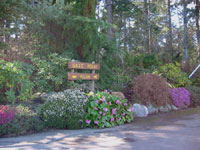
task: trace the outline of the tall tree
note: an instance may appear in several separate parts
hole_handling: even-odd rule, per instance
[[[112,0],[106,0],[107,10],[107,20],[108,18],[107,22],[110,24],[112,24]],[[108,29],[108,35],[111,40],[113,38],[113,34],[112,29],[110,26]]]
[[[82,25],[83,30],[84,28],[84,32],[80,33],[81,42],[77,48],[77,51],[79,56],[81,60],[85,60],[91,52],[93,48],[92,45],[94,45],[90,42],[92,41],[91,37],[94,31],[95,32],[96,32],[96,28],[93,28],[93,25],[89,24],[83,22]],[[97,0],[83,0],[76,3],[75,9],[76,15],[78,15],[91,19],[95,20],[96,18],[96,10]]]
[[[197,45],[198,57],[200,57],[200,40],[199,25],[199,0],[195,0],[195,13],[196,27],[196,31]]]
[[[187,33],[188,35],[187,31],[188,33],[187,24],[188,23],[187,16],[187,4],[186,0],[183,0],[183,16],[184,30],[183,41],[184,49],[185,57],[186,69],[189,65],[189,60],[188,45],[188,40],[187,35],[188,37]]]
[[[168,39],[169,49],[171,53],[172,58],[173,57],[173,53],[172,38],[172,31],[171,16],[171,2],[172,1],[168,0],[168,30],[169,38]]]

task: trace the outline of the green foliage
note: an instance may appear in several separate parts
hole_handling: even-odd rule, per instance
[[[172,87],[182,87],[191,85],[192,83],[188,77],[187,73],[181,71],[180,64],[178,63],[172,64],[174,63],[169,63],[171,64],[166,64],[160,67],[159,69],[155,70],[154,69],[154,74],[160,75],[161,76],[167,79],[167,80],[171,85],[172,83]]]
[[[199,86],[200,88],[200,78],[197,78],[192,80],[192,85],[195,86]]]
[[[158,67],[161,63],[158,58],[154,55],[146,54],[139,54],[134,56],[133,57],[131,53],[126,53],[125,52],[123,61],[124,59],[123,65],[117,64],[119,65],[117,65],[113,63],[112,70],[112,76],[109,80],[113,81],[110,83],[111,85],[109,88],[116,91],[122,91],[126,86],[132,82],[132,79],[141,74],[146,73],[151,73],[154,68]],[[114,61],[118,63],[120,62],[118,61]]]
[[[88,100],[85,94],[79,90],[70,90],[70,89],[63,92],[61,92],[55,93],[48,97],[46,101],[43,106],[42,110],[44,119],[45,122],[47,127],[61,129],[74,129],[83,128],[84,126],[85,112]]]
[[[157,57],[155,55],[151,54],[139,54],[135,56],[134,55],[133,61],[133,65],[139,66],[145,69],[151,69],[155,67],[160,65],[161,63]]]
[[[6,124],[0,126],[0,136],[12,134],[13,135],[21,135],[30,132],[35,132],[42,131],[44,129],[44,125],[42,121],[41,121],[36,113],[27,106],[19,105],[15,107],[16,111],[14,120],[11,121]]]
[[[112,127],[117,125],[121,125],[127,122],[129,122],[133,120],[132,114],[133,108],[128,104],[126,99],[123,99],[123,100],[118,97],[113,95],[109,95],[108,93],[104,92],[99,92],[96,94],[95,94],[92,92],[91,91],[88,95],[89,99],[88,110],[88,112],[86,116],[86,122],[87,126],[92,127],[101,128],[108,127]]]
[[[17,62],[7,62],[3,60],[0,60],[0,87],[2,100],[6,95],[9,102],[15,103],[16,98],[20,100],[26,100],[32,97],[33,88],[34,84],[32,83],[30,79],[34,68],[33,66],[25,63]]]
[[[190,106],[195,107],[200,106],[200,87],[194,86],[187,86],[186,88],[190,93]]]
[[[38,57],[33,57],[33,59],[32,60],[37,72],[36,72],[34,80],[37,87],[38,91],[42,92],[55,91],[61,91],[67,88],[69,82],[68,81],[67,76],[68,70],[67,63],[68,63],[70,59],[67,57],[62,56],[55,53],[48,55],[47,58],[44,58],[42,59]]]

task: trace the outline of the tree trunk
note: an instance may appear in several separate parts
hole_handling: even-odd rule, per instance
[[[187,25],[187,21],[188,23],[187,18],[187,9],[186,11],[187,7],[187,3],[186,0],[183,0],[183,15],[184,29],[183,41],[184,43],[183,44],[184,46],[185,60],[186,69],[188,69],[189,65],[189,61],[188,46],[188,42],[187,31],[188,33]]]
[[[147,51],[150,55],[151,51],[151,42],[152,44],[151,38],[152,40],[151,36],[151,32],[150,21],[150,10],[149,3],[150,5],[150,0],[147,2],[147,0],[144,0],[145,17],[145,52],[147,49]]]
[[[196,33],[197,43],[197,47],[198,57],[200,57],[200,40],[199,25],[199,0],[195,0],[195,12],[196,26]]]
[[[127,50],[127,29],[126,24],[127,24],[126,20],[126,16],[124,14],[124,50]]]
[[[4,37],[5,35],[4,39],[4,42],[7,44],[9,44],[10,38],[10,34],[8,32],[10,27],[10,23],[6,20],[5,21],[5,26],[4,26],[5,28],[4,32],[5,30]],[[7,47],[4,51],[5,52],[3,53],[7,55],[8,53]]]
[[[107,22],[110,24],[112,24],[112,0],[106,0],[107,10],[107,20],[108,18]],[[108,29],[108,35],[111,40],[113,38],[113,34],[112,29],[110,26]]]
[[[145,14],[145,41],[144,48],[145,46],[145,51],[148,51],[149,53],[149,37],[148,22],[148,17],[149,19],[148,15],[149,17],[148,7],[147,0],[144,0],[144,4]]]
[[[170,10],[171,6],[170,0],[168,0],[168,29],[169,27],[168,31],[169,37],[168,43],[169,41],[168,45],[169,43],[169,48],[171,55],[172,58],[173,56],[173,52],[172,39],[172,30],[171,17],[171,8]]]
[[[92,31],[92,29],[89,29],[83,33],[80,34],[81,39],[81,43],[80,44],[77,48],[77,50],[80,60],[84,60],[87,59],[88,55],[92,54],[91,53],[92,47],[90,44],[86,49],[85,45],[89,43],[91,39],[90,40],[90,35],[93,34]],[[81,6],[81,11],[78,12],[82,13],[78,15],[80,15],[91,19],[96,19],[96,10],[97,0],[83,0],[85,1],[80,1],[79,6]],[[84,23],[82,23],[83,28],[87,25]],[[78,6],[77,9],[80,9]]]

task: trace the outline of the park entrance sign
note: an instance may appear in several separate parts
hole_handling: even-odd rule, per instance
[[[97,74],[96,75],[95,70],[100,70],[100,64],[95,64],[95,62],[90,63],[76,62],[75,62],[72,60],[73,61],[68,63],[68,68],[73,70],[70,71],[72,72],[68,72],[68,80],[71,80],[73,82],[76,80],[92,80],[91,89],[93,92],[94,90],[94,86],[95,82],[93,81],[98,80],[99,80],[99,74]],[[92,73],[75,73],[75,69],[82,70],[92,70]]]

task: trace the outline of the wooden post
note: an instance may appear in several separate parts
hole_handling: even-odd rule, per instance
[[[74,80],[71,81],[72,85],[72,88],[74,88]],[[70,71],[73,73],[76,71],[73,69]],[[72,62],[75,62],[74,58],[73,60],[72,58]]]
[[[91,90],[94,91],[95,87],[95,81],[93,79],[91,85]],[[95,70],[92,70],[92,74],[95,74]],[[93,64],[95,64],[94,60],[92,63]]]

